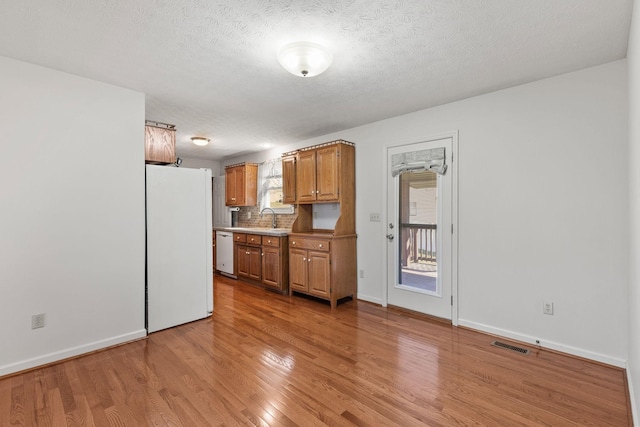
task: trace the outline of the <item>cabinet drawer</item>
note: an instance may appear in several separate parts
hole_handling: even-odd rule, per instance
[[[261,235],[249,234],[247,235],[246,236],[246,242],[247,244],[256,245],[261,245],[262,243],[262,237]]]
[[[275,247],[279,247],[280,245],[280,237],[264,236],[262,238],[262,245],[264,246]]]
[[[291,238],[290,243],[290,248],[295,248],[315,250],[324,251],[330,251],[330,241],[328,240],[313,239],[303,238]]]
[[[246,237],[247,237],[245,233],[233,233],[233,241],[235,242],[242,243],[246,243]]]

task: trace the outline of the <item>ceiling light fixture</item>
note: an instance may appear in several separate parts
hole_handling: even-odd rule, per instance
[[[318,75],[325,71],[331,64],[333,59],[331,53],[322,46],[311,42],[296,42],[283,46],[278,53],[278,60],[283,67],[292,74],[302,77],[310,77]]]
[[[203,137],[192,137],[191,139],[194,144],[200,146],[206,146],[210,141],[210,139]]]

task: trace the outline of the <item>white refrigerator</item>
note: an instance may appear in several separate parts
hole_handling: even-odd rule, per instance
[[[191,169],[168,166],[146,165],[147,293],[147,333],[153,332],[207,317],[213,312],[212,220],[211,173],[210,169]]]

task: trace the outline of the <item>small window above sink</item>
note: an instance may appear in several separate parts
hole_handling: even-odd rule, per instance
[[[259,185],[259,196],[258,194],[260,212],[266,208],[271,208],[277,214],[294,214],[294,206],[289,204],[283,204],[283,187],[282,164],[282,159],[278,158],[266,161],[260,164],[258,169]]]

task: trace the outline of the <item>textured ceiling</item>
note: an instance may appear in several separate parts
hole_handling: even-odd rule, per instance
[[[294,1],[272,0],[89,0],[7,0],[0,2],[0,55],[141,91],[146,94],[146,119],[177,125],[178,156],[217,159],[264,149],[263,144],[283,145],[351,127],[625,57],[633,0],[399,0],[395,1],[303,0]],[[277,63],[276,54],[281,45],[304,39],[325,45],[333,52],[334,63],[322,76],[302,78],[289,74]],[[208,147],[195,147],[188,139],[195,134],[212,138]]]

